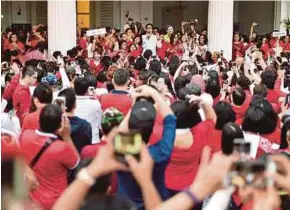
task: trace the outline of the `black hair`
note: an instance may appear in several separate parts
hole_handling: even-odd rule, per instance
[[[31,76],[35,74],[36,70],[36,68],[32,66],[25,66],[23,69],[22,74],[22,78],[25,78],[27,76]]]
[[[242,75],[237,79],[237,84],[244,90],[249,90],[249,87],[251,83],[249,79],[245,76],[243,75]]]
[[[145,59],[146,58],[148,60],[149,60],[153,53],[152,52],[150,49],[149,49],[145,50],[145,51],[143,55]]]
[[[243,105],[246,99],[246,94],[244,90],[240,87],[236,87],[233,91],[232,94],[233,102],[236,106],[240,106]]]
[[[139,70],[145,69],[146,67],[146,63],[147,65],[146,59],[143,57],[141,56],[137,58],[134,66],[134,69]]]
[[[115,84],[119,86],[123,86],[128,82],[129,78],[129,71],[125,69],[119,68],[121,69],[116,69],[118,70],[114,71],[113,76],[113,80]]]
[[[104,70],[108,70],[108,69],[112,63],[112,61],[111,57],[107,56],[103,56],[101,59],[101,63],[103,67]]]
[[[48,84],[43,83],[39,83],[41,84],[38,84],[36,88],[34,90],[33,94],[33,98],[37,98],[38,99],[40,103],[44,104],[48,104],[52,103],[53,97],[53,92],[51,88]]]
[[[219,130],[222,130],[225,124],[229,122],[235,122],[236,120],[236,115],[232,108],[232,106],[228,103],[223,101],[220,101],[215,105],[214,109],[217,116],[217,119],[215,128]]]
[[[152,26],[152,30],[154,27],[152,23],[148,23],[148,24],[147,23],[145,27],[147,30],[147,26],[149,26],[149,25]]]
[[[103,70],[99,72],[97,76],[97,81],[103,83],[107,81],[107,76],[106,78],[107,72],[107,70]]]
[[[288,115],[284,115],[282,118],[283,125],[281,130],[280,143],[280,149],[287,149],[289,146],[287,139],[287,133],[290,129],[290,116]]]
[[[53,57],[56,59],[60,56],[62,55],[60,51],[54,51],[53,53]]]
[[[178,32],[173,32],[170,37],[170,43],[173,44],[174,44],[174,39],[176,35],[178,38],[179,41]]]
[[[11,81],[13,76],[14,76],[14,73],[7,72],[5,75],[5,85],[6,83],[6,82],[10,82]]]
[[[253,90],[253,95],[259,95],[265,98],[267,97],[268,90],[267,89],[266,85],[262,84],[258,84],[260,85],[255,85],[255,86]]]
[[[169,68],[169,72],[173,77],[175,73],[180,64],[180,62],[179,57],[175,55],[174,57],[173,55],[168,66]]]
[[[204,37],[204,45],[207,45],[208,41],[208,39],[206,35],[202,34],[200,35],[198,41],[199,39],[199,44],[200,42],[201,37]]]
[[[244,138],[243,133],[240,127],[236,124],[232,122],[228,122],[230,123],[225,124],[222,130],[221,147],[223,154],[227,155],[231,155],[233,153],[234,143],[234,139],[240,138]]]
[[[267,70],[269,71],[266,71],[261,74],[262,84],[265,84],[268,89],[274,89],[276,79],[275,78],[274,72]]]
[[[253,96],[252,100],[249,107],[246,112],[242,126],[243,130],[255,133],[264,134],[268,134],[274,132],[276,128],[277,124],[278,118],[271,104],[264,97],[258,96]]]
[[[221,88],[218,81],[216,80],[218,79],[213,78],[209,78],[206,83],[205,90],[205,92],[210,94],[213,98],[213,99],[217,97],[220,93]]]
[[[90,73],[85,73],[85,79],[86,77],[89,81],[89,86],[91,86],[95,88],[96,88],[97,84],[97,80],[96,76]]]
[[[76,95],[83,96],[86,94],[88,89],[90,85],[90,80],[89,82],[88,78],[84,77],[79,77],[75,79],[74,84],[74,88]]]
[[[158,75],[159,75],[162,69],[162,67],[160,61],[156,59],[153,59],[150,63],[149,70],[153,71],[154,72]]]
[[[185,88],[185,86],[189,83],[188,79],[184,76],[179,76],[179,78],[178,76],[174,82],[174,87],[175,91],[177,94],[178,96],[178,91],[183,88]]]
[[[40,128],[41,131],[47,133],[54,133],[54,135],[59,128],[60,128],[62,120],[62,111],[57,105],[53,104],[47,104],[42,110],[40,114],[39,120]]]
[[[76,96],[75,92],[73,88],[69,88],[65,89],[60,92],[59,92],[58,96],[65,97],[65,102],[66,112],[71,112],[75,106],[76,102]]]
[[[193,127],[202,121],[200,116],[198,112],[199,107],[198,106],[196,103],[192,103],[190,104],[187,100],[183,100],[181,101],[177,101],[172,104],[171,107],[177,119],[176,124],[176,129],[191,128]]]
[[[81,32],[81,37],[87,36],[86,35],[86,30],[82,29]]]
[[[169,75],[165,73],[161,72],[160,71],[159,78],[163,78],[166,86],[167,86],[168,90],[171,94],[175,95],[172,85]]]
[[[35,59],[30,59],[32,60],[29,60],[25,62],[25,66],[30,66],[37,67],[39,61]]]

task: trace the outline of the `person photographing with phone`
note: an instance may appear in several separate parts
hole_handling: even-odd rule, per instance
[[[154,162],[154,168],[152,176],[153,181],[162,199],[167,199],[169,195],[168,191],[165,185],[164,175],[166,167],[168,165],[173,148],[175,136],[176,122],[176,118],[171,109],[162,96],[158,92],[158,91],[149,86],[146,85],[136,88],[136,102],[119,127],[119,130],[123,132],[127,132],[132,129],[138,129],[142,137],[142,141],[146,144],[150,154]],[[139,209],[144,209],[144,203],[141,190],[131,173],[119,171],[118,174],[118,179],[119,183],[118,192],[123,194],[136,204]],[[162,139],[155,144],[151,145],[149,141],[153,128],[156,116],[155,104],[157,106],[157,111],[164,117],[163,124],[163,132]],[[151,101],[150,97],[154,100],[155,106]]]

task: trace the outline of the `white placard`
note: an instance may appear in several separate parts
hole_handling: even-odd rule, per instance
[[[101,35],[105,35],[106,33],[106,28],[101,28],[99,29],[87,30],[86,32],[86,36],[92,36]]]
[[[273,32],[273,35],[271,36],[276,37],[282,37],[287,35],[286,31],[276,31],[278,32]]]

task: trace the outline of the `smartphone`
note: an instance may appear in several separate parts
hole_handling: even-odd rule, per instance
[[[114,141],[114,151],[116,160],[122,163],[127,164],[125,159],[125,155],[130,155],[134,156],[138,161],[140,157],[140,153],[142,145],[142,137],[139,131],[136,131],[132,130],[128,133],[119,133],[115,136]]]
[[[58,97],[54,100],[53,104],[55,104],[61,108],[62,111],[63,109],[64,111],[65,107],[66,102],[65,97]]]
[[[219,58],[218,58],[217,62],[218,60],[218,65],[221,66],[222,64],[222,60],[223,59]]]
[[[250,154],[251,144],[250,142],[246,142],[244,139],[240,138],[236,139],[234,139],[233,144],[234,144],[233,149],[233,153],[239,155],[242,160],[246,160],[250,159]]]
[[[228,90],[228,80],[223,80],[223,90],[226,91]]]
[[[235,67],[236,67],[236,62],[232,62],[232,66]]]
[[[95,94],[95,88],[92,86],[91,85],[88,89],[88,93],[91,97],[92,96]]]
[[[224,53],[223,49],[222,51],[221,49],[221,55],[220,53],[221,57],[223,57]]]

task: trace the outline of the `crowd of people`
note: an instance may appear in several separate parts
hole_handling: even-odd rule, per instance
[[[149,23],[145,25],[133,21],[128,15],[122,34],[119,29],[107,27],[105,35],[87,36],[84,29],[80,33],[75,46],[64,55],[59,51],[47,54],[47,28],[43,25],[34,26],[31,31],[14,31],[8,28],[2,33],[1,96],[2,193],[4,209],[14,209],[16,205],[22,209],[60,210],[65,209],[127,209],[150,209],[261,210],[290,209],[290,48],[289,34],[284,37],[273,37],[271,33],[259,36],[255,31],[256,23],[252,24],[249,37],[237,32],[233,34],[232,60],[224,58],[223,51],[211,53],[208,49],[207,29],[198,30],[198,19],[182,23],[180,32],[173,27],[159,28]],[[22,162],[16,157],[22,157]]]

